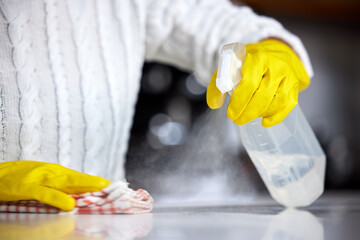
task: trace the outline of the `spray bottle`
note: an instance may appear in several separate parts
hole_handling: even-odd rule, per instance
[[[298,207],[310,205],[322,194],[324,187],[325,155],[317,139],[298,105],[297,105],[282,122],[272,127],[266,128],[261,126],[261,118],[258,118],[244,125],[238,127],[241,139],[244,146],[251,159],[272,197],[279,203],[287,207]],[[227,44],[221,49],[216,82],[217,88],[223,93],[232,94],[241,80],[241,68],[246,56],[246,50],[245,45],[239,43]]]

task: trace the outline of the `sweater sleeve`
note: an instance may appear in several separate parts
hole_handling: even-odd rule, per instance
[[[147,2],[146,37],[146,60],[153,61],[158,61],[174,65],[185,70],[194,71],[197,75],[200,82],[205,86],[209,83],[212,73],[216,70],[219,52],[222,45],[233,42],[250,43],[256,42],[271,37],[278,38],[288,43],[298,55],[302,61],[310,77],[313,77],[313,70],[307,53],[300,39],[296,36],[288,31],[278,22],[271,18],[255,14],[250,8],[245,6],[239,7],[234,5],[226,0],[153,0]]]

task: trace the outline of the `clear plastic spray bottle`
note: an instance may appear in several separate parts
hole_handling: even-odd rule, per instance
[[[298,207],[310,205],[322,194],[324,187],[325,155],[317,139],[298,105],[297,105],[281,123],[269,128],[262,127],[260,117],[246,124],[239,127],[241,139],[244,146],[271,195],[277,202],[287,207]],[[227,44],[221,49],[216,84],[218,89],[223,93],[227,93],[231,95],[242,78],[241,73],[241,68],[246,55],[246,50],[245,45],[239,43]]]

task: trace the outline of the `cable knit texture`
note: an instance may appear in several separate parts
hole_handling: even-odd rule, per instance
[[[34,64],[34,55],[32,49],[32,37],[29,30],[29,13],[24,9],[29,6],[26,2],[22,4],[18,1],[12,1],[11,3],[1,2],[0,8],[7,28],[7,35],[9,39],[10,47],[9,51],[12,53],[11,59],[7,59],[13,62],[14,71],[19,98],[18,108],[20,121],[19,129],[20,129],[18,141],[20,149],[19,154],[20,159],[30,158],[31,159],[41,159],[40,153],[41,141],[40,143],[41,114],[39,114],[40,101],[39,100],[39,86],[35,74],[36,67]],[[1,80],[6,83],[6,79]],[[16,106],[7,106],[11,108]]]
[[[0,132],[1,133],[0,138],[0,162],[5,162],[5,161],[7,158],[7,143],[6,139],[7,135],[7,126],[6,128],[7,123],[6,112],[5,97],[4,92],[4,88],[3,84],[0,84],[0,119],[1,123]],[[0,75],[0,80],[2,79],[2,75]]]
[[[64,67],[62,50],[60,43],[61,35],[60,37],[59,25],[60,25],[57,8],[57,4],[56,0],[46,0],[45,4],[47,32],[48,42],[47,40],[51,72],[52,70],[52,78],[55,84],[56,107],[57,111],[56,118],[57,122],[59,122],[57,131],[63,133],[58,135],[57,144],[57,162],[61,161],[62,165],[69,167],[71,166],[71,131],[70,104],[68,89],[69,86]]]
[[[154,60],[174,65],[183,69],[196,72],[201,83],[207,85],[216,67],[219,49],[224,44],[232,42],[256,42],[269,37],[281,38],[293,47],[302,60],[310,76],[312,76],[312,68],[306,52],[300,40],[295,36],[284,29],[281,24],[273,19],[257,15],[248,7],[235,7],[225,0],[70,0],[63,1],[56,0],[0,0],[0,162],[17,160],[21,159],[56,162],[79,171],[101,176],[113,180],[124,179],[124,165],[128,139],[140,84],[141,70],[144,60]]]

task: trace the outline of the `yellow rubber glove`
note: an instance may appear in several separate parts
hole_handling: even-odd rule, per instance
[[[272,39],[268,39],[257,43],[246,45],[246,57],[241,72],[243,77],[230,99],[227,111],[228,118],[232,120],[239,125],[245,124],[258,117],[263,117],[262,124],[265,127],[271,127],[281,122],[298,103],[298,93],[310,84],[310,79],[306,72],[302,63],[299,58],[288,45],[280,41]],[[225,97],[216,87],[216,78],[217,72],[215,72],[207,89],[207,102],[209,107],[213,109],[220,108],[223,104]]]
[[[40,162],[36,161],[9,161],[11,162],[0,163],[0,201],[5,201],[28,200],[34,199],[59,208],[63,210],[68,211],[75,207],[75,200],[67,194],[77,194],[96,191],[99,191],[109,185],[111,182],[103,178],[82,173],[69,169],[58,164]]]

